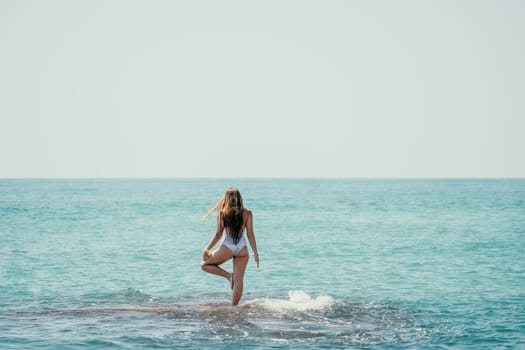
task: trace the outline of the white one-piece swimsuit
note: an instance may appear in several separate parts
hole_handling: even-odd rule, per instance
[[[225,228],[223,232],[223,240],[222,244],[224,245],[232,251],[234,257],[235,256],[243,249],[243,248],[247,246],[247,242],[244,234],[245,230],[244,228],[242,232],[241,231],[241,235],[240,239],[238,239],[236,243],[234,238],[230,236],[230,235]]]

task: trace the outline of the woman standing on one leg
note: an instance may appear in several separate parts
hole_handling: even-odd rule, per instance
[[[218,211],[217,216],[217,228],[216,232],[203,252],[203,260],[200,265],[204,271],[220,276],[225,277],[230,283],[233,292],[232,301],[232,305],[237,305],[241,298],[243,290],[243,281],[245,269],[249,258],[246,239],[244,233],[245,232],[253,252],[254,259],[257,267],[259,267],[259,258],[253,229],[252,212],[248,209],[243,207],[243,203],[241,195],[238,189],[233,188],[229,188],[224,195],[210,210],[204,217],[204,221],[216,210]],[[219,266],[225,262],[233,257],[233,270],[231,274]],[[213,252],[209,252],[217,243],[221,239],[221,235],[223,239],[222,243],[218,249]]]

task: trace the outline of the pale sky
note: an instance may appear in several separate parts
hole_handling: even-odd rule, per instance
[[[302,1],[144,1],[0,0],[0,177],[460,177],[525,177],[525,1],[419,1]]]

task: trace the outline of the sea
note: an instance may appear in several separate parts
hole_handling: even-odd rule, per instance
[[[0,179],[0,349],[282,349],[525,349],[525,179],[211,179]],[[215,218],[202,223],[201,218],[229,186],[238,188],[253,214],[255,235],[260,257],[259,269],[251,258],[244,279],[244,292],[240,305],[232,308],[229,281],[200,270],[202,251],[215,232]],[[231,272],[231,261],[222,266]]]

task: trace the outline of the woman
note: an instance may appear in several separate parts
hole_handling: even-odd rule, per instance
[[[243,290],[243,281],[245,270],[249,257],[246,240],[244,236],[245,231],[251,247],[257,268],[259,267],[259,258],[253,229],[252,212],[248,209],[243,207],[243,203],[241,195],[238,189],[234,188],[229,188],[224,195],[210,210],[203,218],[204,221],[217,209],[217,227],[216,232],[203,252],[203,260],[201,264],[202,269],[209,273],[224,277],[228,280],[233,291],[232,304],[234,306],[238,304],[241,298]],[[233,257],[233,270],[231,274],[219,266],[227,261]],[[217,243],[221,239],[221,235],[223,238],[222,243],[218,249],[213,252],[209,252]]]

